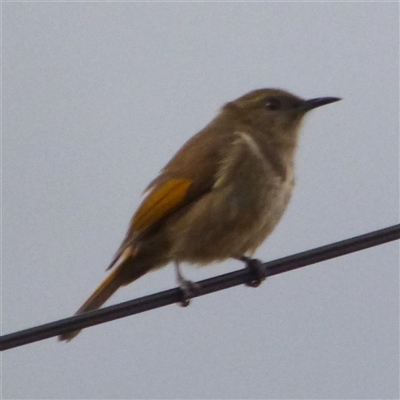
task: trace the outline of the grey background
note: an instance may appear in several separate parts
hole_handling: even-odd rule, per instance
[[[290,206],[277,229],[255,255],[267,261],[399,222],[399,28],[397,3],[331,3],[3,3],[3,78],[2,323],[3,334],[70,316],[105,276],[104,270],[122,239],[131,216],[140,201],[140,193],[185,140],[211,120],[223,103],[259,87],[281,87],[303,97],[340,96],[345,100],[312,112],[305,121],[297,161],[297,187]],[[6,399],[239,398],[363,398],[398,398],[399,383],[399,246],[395,242],[271,278],[258,289],[238,287],[194,300],[186,310],[174,305],[89,329],[68,345],[50,339],[2,353],[2,396]],[[170,265],[120,290],[108,304],[113,304],[176,286],[173,270]],[[241,263],[231,261],[201,269],[184,265],[185,275],[194,281],[241,268]]]

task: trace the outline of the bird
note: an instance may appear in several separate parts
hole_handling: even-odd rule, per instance
[[[179,267],[182,262],[204,265],[232,258],[244,261],[255,276],[250,286],[257,286],[264,279],[258,273],[258,260],[251,258],[255,251],[273,231],[287,208],[294,186],[294,165],[300,130],[303,118],[310,110],[341,100],[337,97],[319,97],[306,100],[282,89],[265,88],[254,90],[225,104],[213,120],[185,143],[146,188],[143,200],[134,214],[125,237],[108,268],[111,272],[75,314],[79,314],[100,308],[120,287],[127,285],[149,272],[171,263],[175,264],[177,278],[183,293],[182,304],[187,305],[191,293],[199,288],[193,283],[184,279]],[[60,334],[59,341],[69,341],[81,331]]]

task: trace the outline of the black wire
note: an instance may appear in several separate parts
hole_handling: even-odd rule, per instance
[[[86,313],[5,335],[0,337],[0,351],[5,350],[84,328],[146,311],[178,302],[182,300],[182,291],[176,288]],[[362,235],[279,259],[262,264],[264,276],[271,276],[340,256],[392,241],[400,239],[400,223],[387,228]],[[254,277],[247,267],[240,270],[197,282],[201,290],[192,297],[196,297],[253,281]]]

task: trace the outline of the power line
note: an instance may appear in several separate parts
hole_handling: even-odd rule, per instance
[[[0,350],[6,350],[69,332],[121,318],[178,302],[182,300],[182,292],[178,287],[169,290],[93,311],[38,326],[9,334],[0,337]],[[396,240],[400,239],[400,223],[386,228],[299,253],[262,264],[265,277],[271,276],[344,255]],[[254,278],[248,268],[239,270],[195,283],[199,286],[200,291],[192,296],[197,297],[238,285],[251,282]]]

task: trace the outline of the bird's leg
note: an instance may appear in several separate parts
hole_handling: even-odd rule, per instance
[[[236,257],[238,260],[243,261],[250,272],[253,278],[250,282],[246,283],[247,286],[253,287],[257,287],[266,279],[265,272],[265,268],[260,260],[256,259],[254,259],[244,256],[240,256],[242,257]]]
[[[175,267],[177,280],[180,288],[182,292],[182,299],[180,303],[181,306],[184,307],[188,306],[190,302],[190,299],[201,292],[200,286],[196,283],[192,281],[188,280],[185,279],[180,270],[178,262],[175,262]]]

